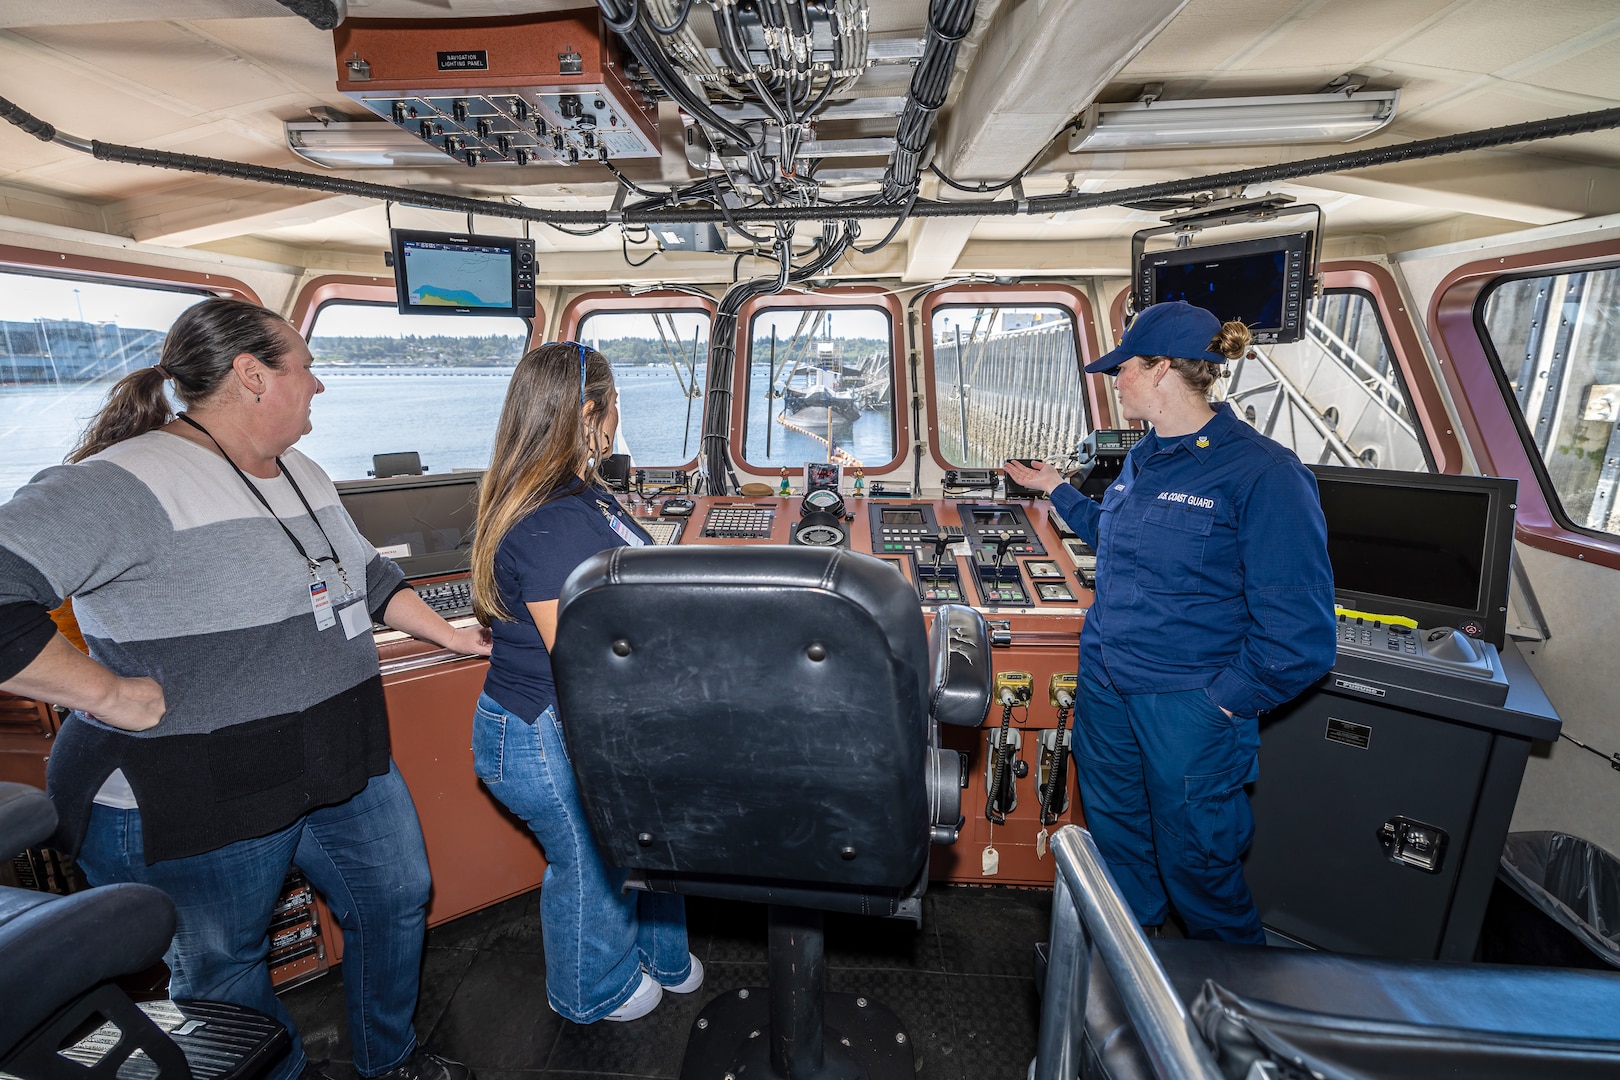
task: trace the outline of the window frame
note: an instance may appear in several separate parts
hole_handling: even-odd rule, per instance
[[[912,391],[908,364],[904,363],[903,338],[904,312],[898,299],[889,291],[875,286],[839,286],[826,289],[782,292],[759,297],[744,304],[738,313],[735,336],[737,362],[734,367],[729,432],[729,459],[738,472],[757,477],[779,478],[783,467],[755,466],[744,459],[748,381],[752,365],[751,324],[759,314],[767,310],[830,307],[882,309],[890,320],[890,344],[893,374],[895,456],[886,462],[862,466],[867,477],[880,476],[905,466],[912,440],[908,405]],[[790,476],[803,476],[803,465],[785,467]]]
[[[661,289],[630,295],[620,292],[588,292],[572,297],[563,308],[559,322],[558,340],[578,340],[578,330],[587,317],[598,314],[650,314],[660,311],[701,311],[707,313],[711,322],[711,341],[718,304],[714,299],[679,290]],[[702,454],[702,441],[699,437],[693,456],[684,461],[641,463],[643,467],[694,470]]]
[[[1017,285],[953,285],[930,292],[922,302],[916,331],[923,362],[922,381],[931,388],[938,385],[932,328],[935,313],[939,308],[983,305],[1060,307],[1068,310],[1075,339],[1075,351],[1082,387],[1082,409],[1088,431],[1097,430],[1095,419],[1105,414],[1097,397],[1102,376],[1086,375],[1083,367],[1094,358],[1095,326],[1090,302],[1082,292],[1070,286],[1051,283],[1029,283]],[[944,460],[940,450],[939,405],[936,392],[925,393],[925,420],[931,461],[941,470],[963,468]]]
[[[331,275],[313,279],[303,286],[295,299],[289,320],[307,342],[321,309],[332,303],[344,303],[387,306],[397,308],[397,292],[393,279],[376,276]],[[542,328],[546,325],[544,309],[537,304],[535,317],[526,320],[530,331],[525,343],[525,352],[534,346],[537,327]]]
[[[1357,260],[1340,260],[1323,263],[1320,271],[1323,291],[1354,291],[1371,297],[1393,359],[1400,371],[1402,387],[1411,408],[1425,457],[1435,473],[1460,473],[1463,465],[1462,442],[1454,431],[1443,390],[1429,365],[1414,321],[1410,316],[1395,279],[1388,269],[1376,263]],[[1111,322],[1116,342],[1123,334],[1123,315],[1128,289],[1117,295],[1111,309]]]
[[[1497,286],[1514,280],[1620,267],[1620,241],[1612,241],[1540,250],[1473,262],[1454,269],[1436,288],[1429,311],[1430,334],[1462,422],[1484,472],[1519,479],[1515,538],[1534,548],[1620,570],[1620,538],[1570,523],[1517,407],[1493,344],[1484,330],[1484,304]]]
[[[197,291],[218,296],[239,298],[262,305],[259,295],[243,281],[226,275],[130,263],[90,256],[32,249],[0,244],[0,266],[8,270],[103,283]]]

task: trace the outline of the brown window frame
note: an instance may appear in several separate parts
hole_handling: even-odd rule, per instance
[[[1084,374],[1084,365],[1094,359],[1095,326],[1092,307],[1084,293],[1071,286],[1052,283],[1029,283],[1017,285],[989,285],[969,284],[950,286],[929,293],[921,303],[916,331],[923,362],[923,380],[929,388],[937,385],[932,327],[934,314],[939,308],[989,304],[1061,307],[1070,311],[1077,361],[1081,369],[1082,405],[1089,431],[1097,428],[1096,418],[1107,413],[1104,400],[1099,402],[1098,391],[1106,392],[1101,376]],[[941,469],[955,469],[961,467],[945,460],[941,454],[937,394],[926,393],[925,420],[931,460]]]
[[[1534,251],[1468,263],[1450,272],[1435,290],[1428,316],[1431,339],[1463,427],[1484,473],[1518,478],[1516,538],[1530,547],[1620,570],[1620,539],[1596,535],[1563,520],[1556,497],[1549,499],[1550,480],[1523,427],[1522,415],[1512,402],[1498,359],[1483,326],[1483,305],[1494,286],[1515,279],[1608,268],[1620,261],[1620,241],[1610,241]]]

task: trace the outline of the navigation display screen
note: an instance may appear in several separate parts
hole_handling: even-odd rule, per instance
[[[1470,610],[1481,602],[1491,496],[1485,492],[1442,491],[1347,483],[1319,485],[1336,589],[1408,600],[1430,605]]]
[[[917,510],[891,509],[882,509],[881,514],[881,523],[885,525],[921,525],[925,523],[922,513]]]
[[[376,481],[354,481],[339,486],[340,500],[364,538],[397,563],[408,577],[450,572],[468,567],[476,521],[479,474],[449,482],[392,484]]]
[[[1018,525],[1018,518],[1012,511],[991,509],[974,509],[970,511],[973,523],[980,525]]]
[[[513,304],[513,253],[510,248],[465,244],[443,243],[406,239],[400,243],[403,257],[395,272],[404,276],[407,301],[414,306],[470,307],[492,309],[510,309]]]
[[[1156,268],[1155,298],[1157,302],[1183,301],[1210,311],[1223,320],[1238,319],[1254,327],[1281,328],[1286,276],[1286,252],[1277,251],[1232,258]]]

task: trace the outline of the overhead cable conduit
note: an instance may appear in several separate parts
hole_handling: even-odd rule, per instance
[[[87,140],[60,132],[4,98],[0,98],[0,117],[36,137],[112,162],[144,165],[247,180],[425,208],[548,224],[592,227],[619,224],[710,223],[769,223],[802,221],[894,219],[902,208],[877,202],[860,202],[721,208],[652,207],[642,210],[627,206],[622,212],[553,210],[370,183],[230,161]],[[916,200],[910,217],[1001,217],[1054,214],[1192,194],[1220,188],[1240,188],[1620,128],[1620,107],[1249,169],[1103,192],[1037,197],[1025,200],[942,202]]]
[[[919,178],[922,158],[933,130],[936,114],[945,101],[954,71],[958,46],[973,25],[976,0],[934,0],[930,9],[924,52],[912,78],[896,132],[896,149],[882,186],[883,201],[893,204],[907,201],[915,192]]]

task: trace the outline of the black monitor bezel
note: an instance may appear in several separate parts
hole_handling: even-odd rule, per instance
[[[1488,494],[1485,546],[1482,562],[1482,595],[1473,609],[1423,603],[1413,599],[1334,587],[1337,605],[1359,611],[1406,616],[1417,621],[1421,628],[1451,626],[1502,649],[1506,638],[1508,595],[1511,571],[1518,482],[1512,478],[1386,470],[1310,464],[1319,487],[1325,483],[1350,483],[1368,486]]]
[[[447,315],[533,318],[536,312],[533,285],[533,261],[532,242],[515,237],[419,230],[392,229],[391,244],[397,311],[403,315]],[[467,306],[417,304],[410,301],[410,284],[406,272],[405,248],[408,243],[455,244],[498,248],[507,251],[511,275],[511,302],[504,306]],[[524,250],[528,250],[527,281],[522,280],[525,268],[521,258]]]
[[[1314,234],[1307,230],[1226,243],[1163,249],[1142,254],[1139,264],[1134,267],[1139,310],[1159,302],[1157,270],[1161,267],[1182,266],[1213,259],[1228,260],[1280,253],[1299,253],[1301,273],[1298,287],[1291,287],[1287,279],[1287,262],[1285,258],[1281,323],[1276,326],[1250,325],[1254,342],[1265,344],[1283,344],[1300,340],[1303,336],[1306,300],[1310,291],[1308,287],[1313,271],[1311,256],[1314,249]],[[1291,291],[1298,303],[1291,307],[1289,301]]]
[[[484,476],[483,470],[435,475],[398,476],[389,478],[341,481],[334,484],[346,514],[350,511],[345,496],[371,494],[403,490],[420,490],[437,487],[470,486],[470,498],[476,514],[478,487]],[[418,556],[397,557],[392,559],[410,580],[464,573],[470,570],[471,544],[454,551],[433,552]]]

